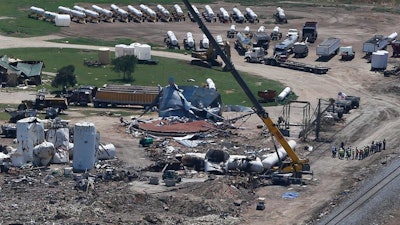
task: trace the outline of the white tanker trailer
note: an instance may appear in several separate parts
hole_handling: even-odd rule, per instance
[[[86,14],[83,12],[73,9],[71,9],[70,12],[71,16],[71,20],[79,23],[86,23]]]
[[[206,21],[211,22],[213,21],[216,22],[215,14],[211,7],[209,5],[205,5],[205,11],[203,12],[203,16]]]
[[[164,39],[164,43],[166,44],[168,48],[172,49],[176,48],[180,49],[179,43],[178,40],[175,35],[173,31],[167,31],[167,35]]]
[[[45,19],[49,21],[54,22],[56,17],[58,14],[54,12],[49,11],[45,11],[44,16],[45,14]]]
[[[169,11],[164,7],[160,4],[159,4],[155,7],[157,7],[157,14],[158,18],[162,21],[167,22],[171,21],[171,15]]]
[[[92,5],[92,9],[100,15],[101,20],[103,20],[109,22],[114,22],[113,13],[113,12],[107,9],[105,9],[96,5]]]
[[[157,16],[156,12],[147,6],[147,5],[142,4],[139,6],[145,17],[146,17],[147,21],[156,22],[157,20]]]
[[[207,49],[209,48],[209,40],[205,34],[203,34],[203,37],[201,41],[200,39],[200,48]]]
[[[129,13],[123,9],[114,4],[111,4],[110,6],[112,11],[114,12],[114,16],[116,16],[116,19],[120,20],[122,22],[129,22]]]
[[[279,7],[276,9],[276,13],[274,15],[276,22],[281,23],[287,23],[287,19],[284,11],[281,7]]]
[[[78,11],[83,12],[85,11],[85,8],[75,5],[74,4],[73,9]]]
[[[244,10],[246,10],[246,12],[245,16],[248,21],[252,23],[259,22],[258,15],[255,13],[254,12],[251,8],[248,7]]]
[[[235,22],[240,23],[241,23],[245,22],[245,17],[242,13],[238,8],[234,7],[233,10],[232,18]]]
[[[59,13],[62,14],[67,14],[71,15],[71,9],[67,7],[61,6],[59,6],[58,9]]]
[[[127,7],[128,9],[129,14],[130,12],[130,20],[138,22],[141,22],[143,18],[143,13],[139,10],[131,5],[128,5]]]
[[[29,17],[38,19],[46,17],[45,16],[45,12],[47,12],[43,9],[38,7],[32,6],[30,8],[30,14],[28,15]]]
[[[88,20],[92,21],[90,22],[100,23],[101,18],[99,13],[96,12],[92,10],[86,9],[83,11],[86,15]]]
[[[220,21],[220,22],[225,23],[225,22],[229,22],[230,18],[229,13],[222,7],[220,7],[218,16]]]
[[[191,32],[187,32],[186,37],[183,41],[184,47],[187,50],[191,50],[191,49],[195,50],[195,41],[193,37],[193,34]]]
[[[185,19],[186,19],[182,9],[178,4],[176,4],[173,6],[173,10],[172,14],[174,21],[183,21],[181,20],[185,21]]]

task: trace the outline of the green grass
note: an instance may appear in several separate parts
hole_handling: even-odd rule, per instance
[[[178,85],[192,85],[205,86],[207,77],[213,79],[220,93],[225,104],[238,104],[248,106],[252,105],[230,72],[223,72],[222,68],[216,67],[209,69],[190,65],[189,62],[173,59],[154,57],[154,59],[159,60],[159,65],[148,65],[138,64],[133,75],[134,79],[133,85],[164,86],[168,84],[169,77],[173,77]],[[84,59],[98,60],[98,55],[97,51],[87,50],[48,48],[33,48],[29,49],[5,49],[0,51],[0,54],[5,54],[11,57],[19,58],[25,60],[38,60],[43,61],[45,65],[44,72],[49,73],[56,73],[58,69],[68,65],[74,65],[77,78],[78,84],[83,85],[94,85],[100,87],[107,83],[120,84],[126,83],[122,79],[122,75],[112,71],[112,66],[108,65],[103,67],[97,68],[88,67],[83,64]],[[278,93],[284,89],[284,86],[278,82],[265,79],[261,77],[252,76],[245,73],[240,73],[256,97],[257,91],[261,90],[270,89],[276,90]],[[50,86],[50,81],[52,76],[45,75],[42,79],[48,81],[36,89],[45,88],[51,91],[58,90]],[[193,78],[196,82],[186,82]],[[110,57],[114,57],[113,52]],[[270,106],[275,103],[269,103]]]

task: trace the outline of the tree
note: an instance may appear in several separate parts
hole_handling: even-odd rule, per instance
[[[112,65],[114,65],[113,70],[114,71],[118,73],[123,72],[123,80],[126,81],[132,81],[134,80],[132,74],[134,71],[136,67],[137,61],[137,57],[133,55],[125,55],[127,56],[123,56],[113,59],[112,61]]]
[[[51,84],[53,87],[57,87],[62,86],[63,88],[70,87],[70,86],[73,87],[77,83],[76,76],[74,73],[75,69],[76,68],[72,65],[68,65],[68,66],[63,67],[58,70],[55,78],[52,82]]]

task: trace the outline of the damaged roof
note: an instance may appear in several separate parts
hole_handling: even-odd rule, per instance
[[[21,74],[28,77],[37,76],[41,75],[44,64],[42,61],[24,61],[10,62],[10,61],[7,55],[3,55],[0,59],[0,66],[7,69],[12,71],[17,74]]]

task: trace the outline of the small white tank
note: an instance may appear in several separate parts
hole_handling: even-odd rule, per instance
[[[233,32],[237,31],[236,30],[236,25],[234,24],[233,23],[230,27],[230,31]]]
[[[248,26],[246,26],[243,31],[245,34],[249,34],[250,32],[250,27]]]
[[[60,13],[69,14],[71,13],[71,9],[67,7],[59,6],[58,9]]]
[[[388,60],[388,51],[382,50],[378,50],[380,51],[373,52],[371,58],[371,70],[385,70],[387,66]]]
[[[216,87],[215,84],[211,78],[207,78],[206,80],[208,88],[210,89],[214,89],[215,91]]]
[[[265,27],[264,26],[260,26],[258,30],[258,32],[265,32]]]
[[[278,96],[279,97],[277,97],[279,101],[280,101],[284,100],[287,96],[288,95],[291,93],[291,89],[290,87],[286,87]]]
[[[202,44],[203,48],[209,48],[209,39],[205,36],[207,35],[203,34]]]
[[[96,129],[93,123],[84,122],[75,124],[74,131],[74,140],[73,163],[73,170],[77,172],[82,172],[93,169],[96,161],[96,137],[97,139]]]
[[[194,45],[194,40],[193,36],[191,32],[187,32],[186,37],[188,46],[191,47],[195,46]]]
[[[283,147],[281,147],[277,149],[277,151],[279,155],[279,158],[276,152],[265,155],[262,158],[262,162],[264,169],[269,169],[275,165],[279,162],[279,159],[283,159],[282,160],[287,156],[287,154]],[[289,140],[288,143],[291,147],[293,149],[295,148],[296,144],[297,143],[293,140]]]
[[[199,15],[200,13],[198,9],[195,5],[192,5],[192,7],[195,13]]]
[[[118,44],[116,45],[115,46],[115,58],[116,58],[120,57],[124,55],[124,48],[127,46],[124,44]]]
[[[85,11],[85,8],[81,7],[77,5],[75,5],[74,4],[73,9],[78,11],[83,12]]]
[[[138,59],[141,60],[150,60],[151,58],[151,46],[147,44],[141,44],[143,45],[136,46],[135,49],[135,53]]]

